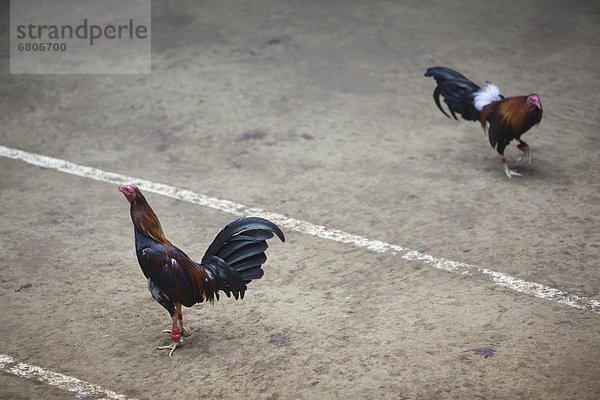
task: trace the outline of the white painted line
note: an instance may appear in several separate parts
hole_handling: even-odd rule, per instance
[[[36,381],[56,387],[60,389],[96,399],[119,400],[135,400],[125,396],[73,377],[46,370],[40,367],[20,362],[12,357],[0,353],[0,371],[5,372],[20,377]]]
[[[288,217],[284,215],[246,206],[235,202],[214,198],[188,190],[129,176],[76,164],[71,162],[11,148],[0,146],[0,156],[23,161],[30,164],[112,184],[134,183],[143,190],[214,209],[238,216],[249,215],[260,216],[271,220],[281,226],[298,232],[343,243],[351,244],[378,253],[388,253],[400,256],[404,259],[424,263],[438,269],[465,275],[477,275],[508,289],[570,306],[579,309],[588,309],[600,314],[600,300],[587,298],[579,295],[569,293],[544,285],[519,279],[496,271],[425,254],[396,245],[352,234],[339,230]]]

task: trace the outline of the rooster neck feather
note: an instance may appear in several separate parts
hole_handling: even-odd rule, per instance
[[[174,246],[165,236],[160,221],[144,197],[140,194],[134,201],[132,201],[130,210],[132,221],[135,227],[139,232],[155,241],[170,246]]]
[[[541,121],[542,113],[540,109],[529,110],[527,106],[527,96],[515,96],[487,106],[482,109],[480,117],[480,121],[485,130],[488,121],[490,124],[499,124],[505,126],[515,133],[523,133],[527,130]]]

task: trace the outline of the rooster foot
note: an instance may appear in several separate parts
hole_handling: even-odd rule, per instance
[[[181,334],[181,336],[186,337],[192,336],[191,335],[192,333],[186,330],[187,329],[182,329]],[[171,334],[172,332],[172,330],[166,329],[162,331],[162,333],[166,333]]]
[[[519,167],[523,165],[524,164],[530,165],[532,162],[533,158],[530,150],[524,152],[518,157],[515,160],[512,164],[513,167]]]
[[[507,165],[505,163],[504,166],[504,171],[507,176],[509,179],[513,176],[521,176],[521,174],[513,170],[509,169]]]
[[[525,156],[526,155],[522,154],[520,156],[515,159],[511,165],[513,167],[518,167],[522,166],[525,162]]]
[[[176,350],[178,344],[182,342],[182,341],[178,342],[173,342],[169,345],[163,346],[157,346],[157,349],[160,350],[170,350],[169,355],[169,357],[172,357],[173,352]]]

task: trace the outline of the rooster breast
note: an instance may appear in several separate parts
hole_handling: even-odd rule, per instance
[[[542,111],[539,109],[529,110],[526,104],[527,96],[516,96],[493,103],[483,108],[480,117],[480,121],[483,128],[488,131],[489,139],[491,146],[497,148],[498,152],[502,154],[505,146],[513,139],[519,139],[521,135],[528,131],[532,127],[540,122],[542,117]]]

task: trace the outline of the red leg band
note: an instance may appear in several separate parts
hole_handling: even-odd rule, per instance
[[[177,342],[179,342],[181,339],[181,330],[177,327],[173,327],[172,331],[171,332],[171,337],[172,341]]]

